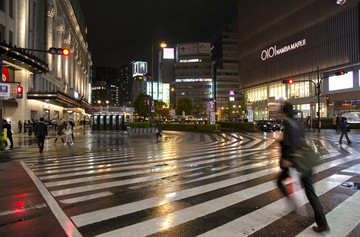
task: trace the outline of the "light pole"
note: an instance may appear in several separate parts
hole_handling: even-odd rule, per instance
[[[153,89],[153,82],[154,78],[153,80],[154,72],[154,45],[152,45],[152,50],[151,54],[152,52],[151,65],[151,75],[152,73],[151,81],[151,101],[152,99],[151,104],[151,117],[152,121],[154,117],[154,108],[153,110],[154,104],[154,99],[153,94],[154,96]],[[160,42],[160,47],[163,48],[167,47],[167,44],[163,42],[161,44]],[[159,84],[156,86],[159,87]]]

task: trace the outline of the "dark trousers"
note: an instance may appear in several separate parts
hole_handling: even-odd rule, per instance
[[[44,147],[44,143],[45,137],[37,137],[37,144],[39,148],[39,152],[42,153]]]
[[[347,134],[347,132],[343,132],[342,130],[341,135],[339,141],[339,143],[342,143],[342,139],[345,134],[346,139],[348,143],[352,143],[351,142]]]
[[[161,132],[158,132],[157,134],[156,132],[157,138],[159,137],[163,137],[162,136]]]
[[[12,134],[8,135],[7,136],[7,137],[9,140],[11,144],[10,145],[10,149],[14,148],[13,147],[13,141]],[[7,141],[5,141],[5,145],[8,146]]]
[[[313,187],[312,182],[311,176],[306,176],[302,175],[301,177],[301,181],[304,187],[307,198],[314,211],[315,221],[318,226],[327,226],[327,221],[321,204],[318,197],[317,196]],[[277,181],[278,186],[282,193],[287,197],[289,197],[289,195],[287,191],[281,181],[289,177],[289,169],[286,167],[281,167],[282,171],[283,170],[279,177]]]

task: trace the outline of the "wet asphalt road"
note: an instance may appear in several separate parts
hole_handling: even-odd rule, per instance
[[[302,210],[307,210],[307,216],[299,215],[282,197],[274,182],[279,172],[278,164],[279,150],[276,140],[281,138],[281,132],[263,133],[222,132],[214,134],[206,134],[165,131],[163,140],[158,142],[155,136],[145,137],[129,137],[126,133],[113,131],[95,132],[78,128],[75,132],[75,144],[65,146],[59,141],[54,145],[54,134],[51,133],[42,154],[38,152],[35,138],[23,134],[14,136],[14,150],[10,150],[10,158],[0,163],[0,177],[3,181],[0,185],[0,236],[267,236],[310,236],[314,235],[310,229],[314,222],[311,209],[306,199],[301,201]],[[338,134],[331,130],[322,130],[321,133],[312,132],[308,133],[309,139],[314,147],[323,157],[324,163],[317,167],[313,179],[315,188],[324,207],[331,229],[327,236],[359,236],[360,227],[359,192],[356,186],[360,181],[360,132],[355,130],[349,135],[353,142],[350,146],[338,144]],[[289,184],[288,189],[294,187]]]

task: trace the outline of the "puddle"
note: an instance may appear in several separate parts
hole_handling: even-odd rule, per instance
[[[356,190],[360,190],[360,183],[356,182],[346,182],[342,184],[341,185],[347,188],[350,188]]]

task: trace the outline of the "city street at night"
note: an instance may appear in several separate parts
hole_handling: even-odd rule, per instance
[[[22,134],[14,134],[14,149],[9,151],[10,158],[0,163],[1,192],[0,217],[0,236],[215,236],[360,236],[360,226],[359,186],[360,180],[360,131],[354,130],[349,134],[352,144],[338,144],[339,135],[333,129],[307,133],[308,139],[315,150],[322,155],[323,162],[316,167],[313,177],[314,187],[323,206],[331,231],[319,235],[311,229],[315,224],[312,210],[302,190],[296,192],[300,196],[298,209],[288,203],[277,188],[276,179],[280,171],[278,164],[280,150],[278,141],[283,134],[279,131],[266,133],[260,132],[234,132],[200,133],[165,131],[162,141],[158,141],[155,135],[147,137],[131,137],[124,131],[98,131],[84,130],[79,126],[75,131],[75,145],[63,146],[62,142],[54,143],[53,131],[48,137],[43,153],[39,154],[34,137]],[[287,179],[287,190],[293,190],[292,179]]]

